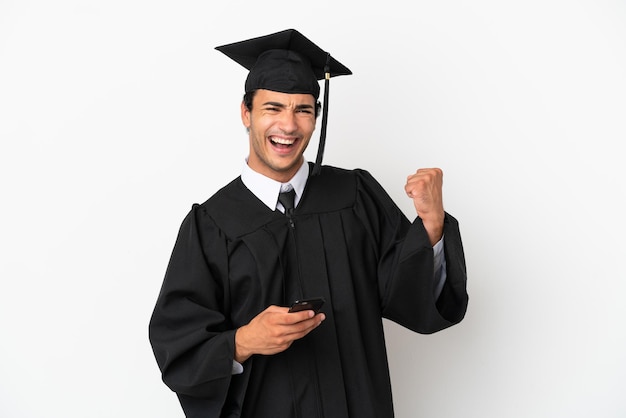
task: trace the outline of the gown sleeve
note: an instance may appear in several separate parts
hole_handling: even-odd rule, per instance
[[[434,288],[436,284],[434,267],[433,250],[421,219],[417,216],[411,224],[379,183],[367,171],[361,171],[361,178],[363,215],[371,225],[378,242],[380,255],[378,271],[379,289],[384,317],[416,332],[426,334],[433,333],[451,326],[461,321],[465,314],[468,302],[466,287],[467,278],[463,248],[457,220],[449,214],[445,213],[444,228],[444,248],[447,276],[439,297],[435,297]]]
[[[226,399],[231,382],[234,353],[234,328],[224,315],[224,286],[218,277],[226,277],[222,272],[227,269],[226,240],[215,226],[208,222],[200,206],[195,205],[182,224],[166,272],[161,290],[149,324],[149,337],[164,383],[181,397],[201,398],[207,411],[213,410],[218,415]],[[206,257],[207,251],[211,253],[211,262]],[[203,218],[200,227],[199,218]]]

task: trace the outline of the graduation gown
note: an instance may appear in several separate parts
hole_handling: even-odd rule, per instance
[[[320,175],[310,177],[291,223],[283,213],[269,209],[250,192],[238,177],[201,205],[195,204],[182,223],[149,326],[150,341],[164,381],[177,395],[187,417],[324,418],[385,418],[393,416],[392,396],[383,329],[383,317],[419,333],[432,333],[453,325],[463,318],[467,305],[465,261],[457,221],[447,213],[444,226],[447,279],[439,300],[434,299],[433,251],[426,232],[419,217],[411,224],[375,179],[364,170],[344,170],[324,165]],[[284,352],[272,356],[254,355],[244,363],[242,374],[232,374],[235,331],[271,304],[288,306],[293,300],[323,295],[326,320],[304,338],[296,341]]]

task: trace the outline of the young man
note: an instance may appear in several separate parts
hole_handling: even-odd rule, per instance
[[[382,318],[387,318],[419,333],[432,333],[460,322],[464,316],[468,302],[464,256],[457,220],[443,211],[441,169],[421,169],[409,176],[404,190],[414,203],[418,217],[411,224],[371,175],[363,170],[347,170],[321,165],[323,139],[316,164],[308,163],[302,156],[314,131],[318,113],[319,79],[326,77],[326,93],[330,77],[352,72],[293,29],[217,48],[250,70],[241,107],[241,120],[249,132],[250,152],[242,174],[201,205],[195,204],[182,224],[150,324],[150,339],[165,383],[176,392],[187,417],[268,417],[385,418],[394,416]],[[292,302],[315,297],[325,300],[320,312],[306,309],[290,313]]]

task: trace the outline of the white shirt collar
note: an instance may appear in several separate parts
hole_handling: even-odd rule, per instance
[[[242,170],[241,177],[242,181],[247,188],[260,200],[269,208],[274,211],[277,208],[278,196],[284,186],[290,183],[296,193],[295,200],[295,205],[297,206],[302,196],[309,174],[309,166],[305,158],[303,163],[295,175],[288,182],[282,183],[269,178],[255,171],[247,165],[247,157]]]

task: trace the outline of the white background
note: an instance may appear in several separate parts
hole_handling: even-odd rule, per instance
[[[248,144],[238,113],[246,71],[215,50],[215,46],[294,27],[352,69],[355,75],[332,79],[326,164],[370,169],[407,214],[413,218],[412,204],[403,193],[404,178],[419,167],[440,166],[445,172],[445,208],[459,219],[468,261],[470,304],[465,321],[434,336],[417,335],[386,322],[397,418],[626,417],[624,389],[626,378],[625,223],[623,147],[626,137],[626,4],[622,1],[583,0],[359,2],[241,2],[114,0],[0,0],[0,177],[2,197],[0,227],[0,416],[10,418],[183,417],[176,398],[162,383],[147,337],[147,325],[180,222],[194,202],[201,202],[239,173]],[[306,156],[314,160],[317,142]]]

